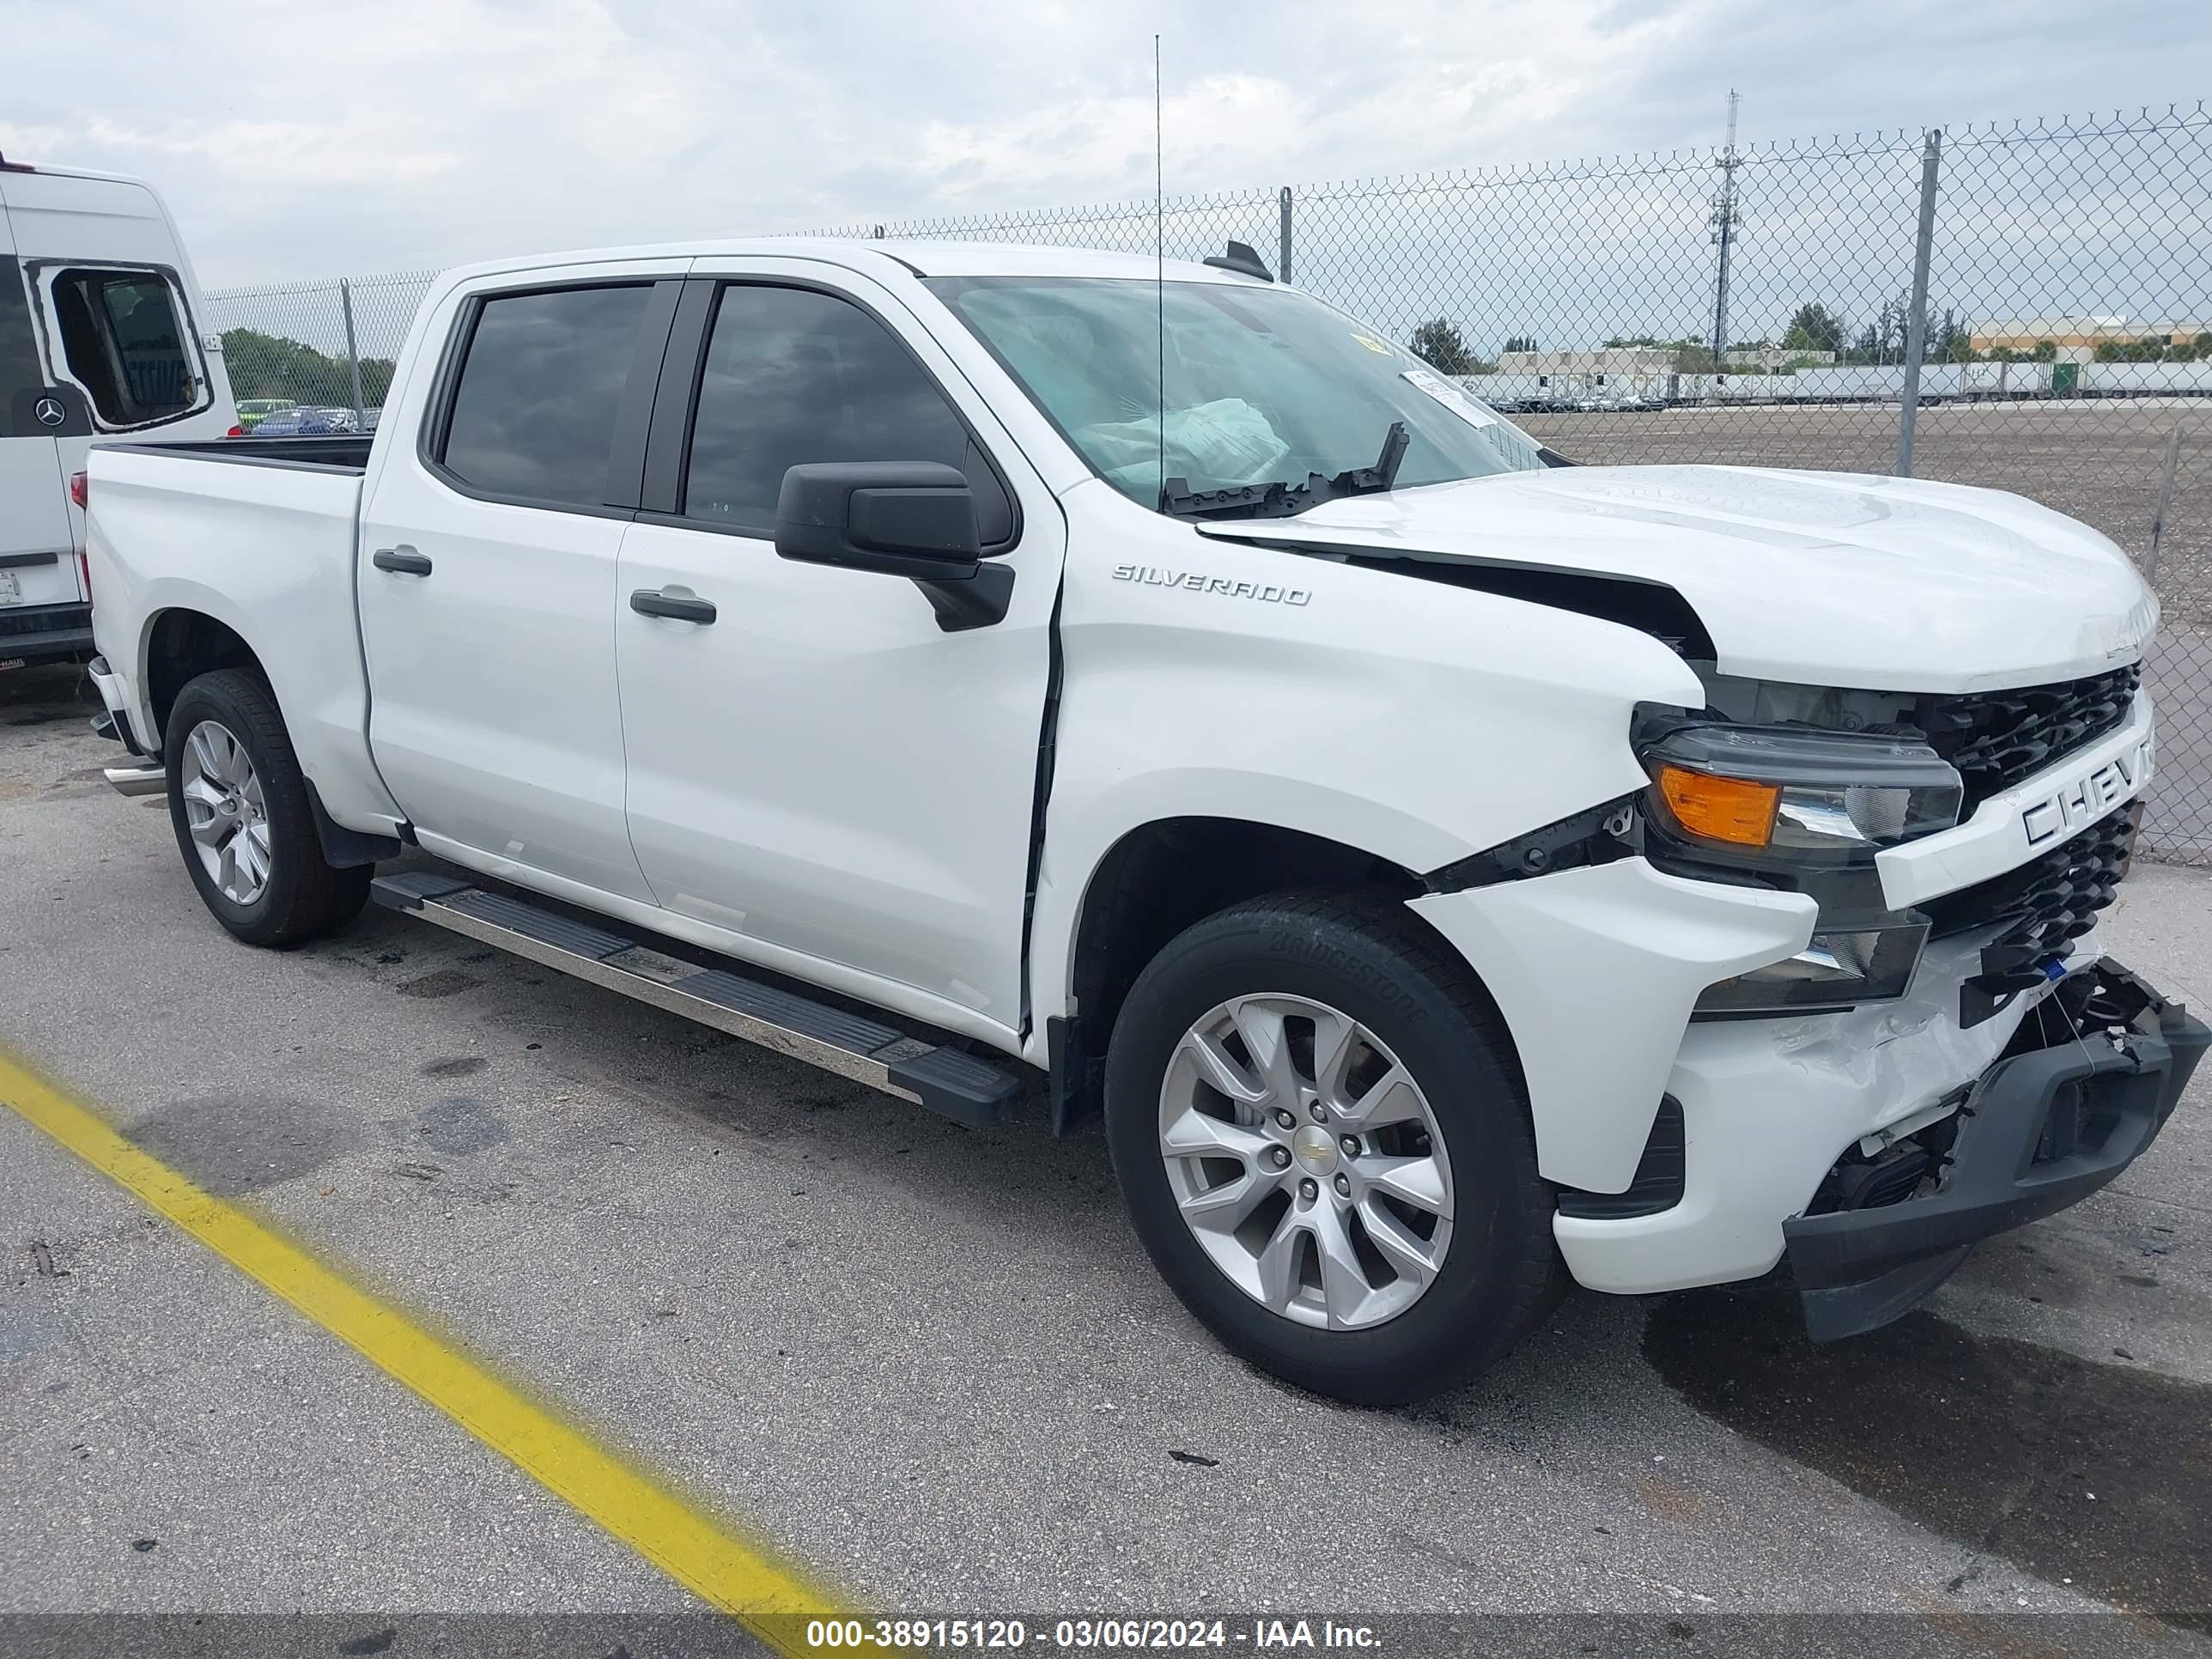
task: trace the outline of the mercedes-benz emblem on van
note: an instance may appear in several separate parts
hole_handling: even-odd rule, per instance
[[[58,398],[49,396],[39,398],[33,407],[33,416],[42,426],[55,427],[63,424],[67,417],[64,406]]]

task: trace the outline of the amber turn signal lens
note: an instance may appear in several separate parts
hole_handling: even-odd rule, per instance
[[[1764,848],[1769,842],[1781,793],[1780,786],[1716,776],[1670,765],[1661,765],[1656,776],[1658,790],[1671,815],[1685,831],[1710,840],[1751,848]]]

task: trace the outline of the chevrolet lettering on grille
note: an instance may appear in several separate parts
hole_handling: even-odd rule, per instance
[[[2097,819],[2136,793],[2148,780],[2152,763],[2153,739],[2147,737],[2129,751],[2115,757],[2081,777],[2072,780],[2022,811],[2021,821],[2029,847],[2039,846]]]

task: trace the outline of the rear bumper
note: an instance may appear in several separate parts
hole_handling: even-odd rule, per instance
[[[1809,1334],[1827,1340],[1872,1329],[1900,1316],[1949,1275],[1980,1239],[2033,1222],[2076,1203],[2113,1179],[2153,1144],[2212,1037],[2212,1030],[2123,968],[2106,961],[2084,971],[2092,984],[2087,1007],[2078,1019],[2050,1022],[2059,1038],[2051,1045],[2002,1058],[1980,1076],[1965,1105],[1939,1190],[1883,1207],[1800,1217],[1784,1223],[1787,1259],[1802,1297]]]
[[[0,610],[0,662],[18,661],[33,662],[58,659],[91,653],[94,646],[90,605],[81,602],[54,605],[11,606]]]

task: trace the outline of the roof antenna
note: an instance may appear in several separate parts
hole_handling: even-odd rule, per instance
[[[1165,416],[1166,412],[1165,372],[1164,240],[1164,143],[1162,118],[1160,36],[1154,34],[1156,189],[1155,206],[1156,278],[1156,330],[1158,347],[1158,511],[1167,512],[1169,501],[1165,468]]]

